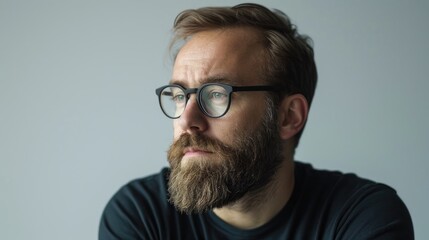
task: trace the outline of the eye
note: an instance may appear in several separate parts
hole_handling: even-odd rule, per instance
[[[211,98],[214,99],[221,99],[226,97],[226,94],[225,94],[218,92],[214,92],[212,93],[211,94]]]
[[[183,104],[185,102],[186,98],[187,97],[183,94],[177,94],[173,96],[172,99],[176,104]]]
[[[208,94],[208,98],[212,103],[221,104],[226,102],[228,98],[227,94],[223,93],[225,92],[219,92],[213,91]]]

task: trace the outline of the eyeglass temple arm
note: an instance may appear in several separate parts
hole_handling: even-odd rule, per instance
[[[277,91],[275,92],[280,91],[279,89],[273,86],[239,86],[232,86],[233,92],[242,91]]]

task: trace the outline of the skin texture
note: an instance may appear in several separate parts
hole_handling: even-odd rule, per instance
[[[206,82],[222,82],[238,86],[267,85],[261,67],[264,61],[262,40],[260,32],[253,28],[236,27],[232,28],[203,31],[196,34],[184,45],[178,54],[174,65],[171,83],[175,83],[190,88],[195,88]],[[285,154],[280,167],[270,183],[263,189],[257,193],[247,194],[239,200],[233,203],[213,210],[215,214],[228,223],[241,229],[251,229],[262,225],[267,222],[281,210],[287,202],[293,190],[294,183],[293,166],[293,144],[291,140],[296,133],[302,128],[306,120],[308,111],[308,105],[304,97],[298,93],[284,98],[278,108],[278,133],[282,142],[282,147]],[[227,114],[220,118],[210,118],[206,116],[199,110],[194,94],[190,97],[185,110],[180,118],[174,120],[174,139],[176,140],[184,133],[193,135],[200,134],[227,144],[234,144],[234,137],[243,131],[252,131],[256,128],[261,126],[262,117],[265,112],[266,105],[264,92],[243,92],[233,95],[232,104]],[[210,152],[198,151],[198,149],[188,149],[181,160],[181,167],[185,167],[192,162],[210,158]],[[222,165],[222,159],[210,159],[210,160]]]

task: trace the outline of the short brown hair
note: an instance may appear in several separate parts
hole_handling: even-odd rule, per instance
[[[276,104],[285,96],[291,94],[300,93],[306,98],[309,105],[311,105],[317,82],[317,73],[311,39],[307,36],[299,34],[295,25],[293,25],[287,15],[276,9],[272,11],[263,6],[256,4],[247,3],[237,5],[233,7],[207,7],[203,8],[186,10],[180,13],[176,18],[174,24],[174,36],[171,43],[170,48],[180,40],[185,41],[194,34],[202,31],[222,28],[241,27],[253,27],[261,31],[264,41],[266,63],[263,67],[267,81],[281,89],[281,94],[273,95],[273,99]],[[297,146],[302,133],[302,129],[295,137],[295,146]]]

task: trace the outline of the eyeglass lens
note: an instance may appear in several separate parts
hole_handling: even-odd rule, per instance
[[[203,112],[209,116],[214,117],[219,117],[225,114],[227,110],[229,105],[229,101],[230,93],[222,86],[214,84],[210,84],[205,86],[198,90],[197,95],[197,100],[200,107]],[[182,88],[175,86],[168,86],[161,91],[160,97],[160,101],[162,109],[166,115],[172,118],[178,118],[184,112],[188,98],[187,94]]]

